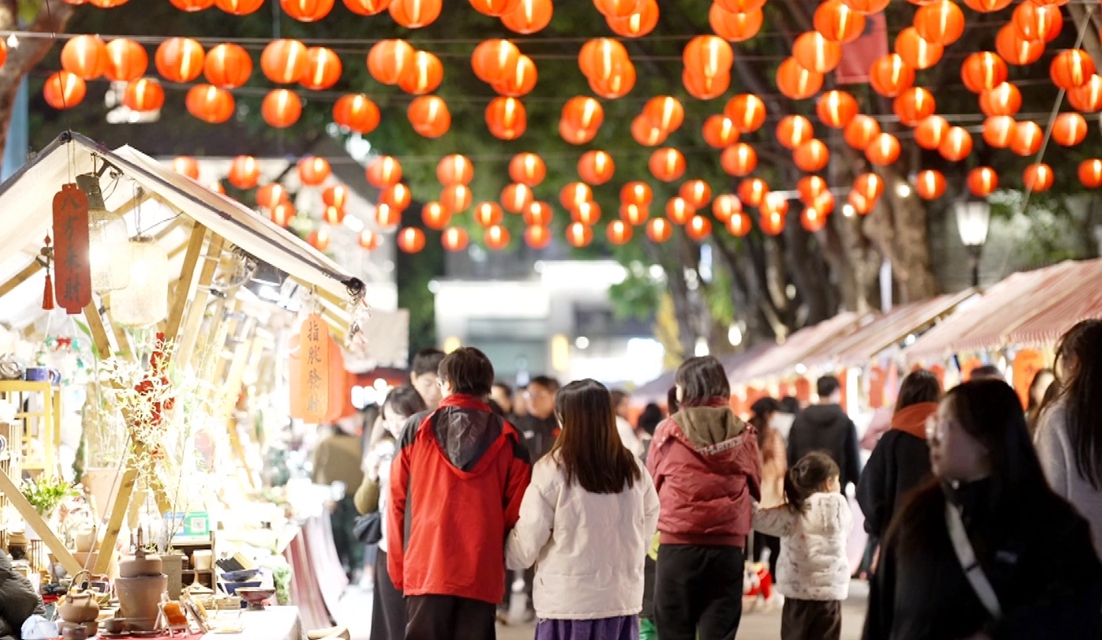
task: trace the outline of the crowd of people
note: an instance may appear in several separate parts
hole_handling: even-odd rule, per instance
[[[496,381],[491,361],[475,348],[420,353],[414,362],[410,385],[391,390],[367,439],[368,453],[352,504],[362,515],[356,529],[375,532],[373,640],[479,640],[492,637],[512,592],[509,571],[521,572],[539,640],[731,640],[742,618],[747,562],[766,565],[783,605],[781,639],[839,639],[852,575],[847,546],[856,518],[847,495],[856,498],[870,542],[865,570],[871,587],[863,637],[869,640],[1047,638],[1097,638],[1102,630],[1102,338],[1102,320],[1079,323],[1060,341],[1054,370],[1038,372],[1025,403],[997,370],[976,370],[970,380],[946,391],[936,374],[919,368],[902,379],[888,427],[873,444],[862,440],[841,404],[839,380],[829,375],[817,380],[817,402],[803,408],[793,399],[758,398],[744,423],[731,408],[728,375],[715,357],[690,358],[678,368],[666,407],[649,404],[632,425],[626,394],[585,379],[562,386],[552,378],[534,377],[522,391]],[[862,470],[861,443],[874,445]]]

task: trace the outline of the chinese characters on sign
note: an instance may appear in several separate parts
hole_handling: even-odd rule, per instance
[[[89,261],[89,237],[88,202],[86,194],[75,185],[70,183],[63,186],[53,199],[53,213],[55,293],[57,303],[71,315],[80,313],[92,300],[91,272]]]
[[[302,419],[311,423],[321,423],[329,411],[329,393],[330,373],[329,369],[328,326],[320,316],[312,313],[303,323],[300,330],[299,364]]]

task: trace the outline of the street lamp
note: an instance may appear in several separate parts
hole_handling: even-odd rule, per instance
[[[958,230],[962,241],[969,255],[972,272],[972,286],[976,288],[979,284],[979,265],[983,247],[986,242],[988,233],[991,207],[986,200],[968,200],[959,202],[954,207]]]

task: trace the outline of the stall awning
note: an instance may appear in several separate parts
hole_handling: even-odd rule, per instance
[[[905,351],[909,361],[940,359],[956,353],[1002,347],[1006,344],[1008,334],[1031,317],[1043,311],[1077,287],[1081,279],[1088,278],[1098,282],[1099,274],[1098,265],[1069,261],[1043,269],[1013,274],[991,288],[976,302],[967,306],[930,331]]]
[[[747,384],[763,378],[791,373],[809,355],[822,345],[839,339],[849,334],[858,328],[862,316],[852,312],[844,312],[816,325],[802,329],[788,338],[785,343],[772,347],[733,371],[729,372],[729,379],[732,384]]]
[[[301,239],[236,201],[210,190],[134,149],[125,146],[112,152],[78,133],[67,133],[61,135],[0,186],[0,220],[5,220],[4,233],[0,235],[0,255],[9,256],[22,252],[30,262],[51,226],[52,198],[62,184],[72,181],[75,175],[90,172],[105,161],[117,168],[124,178],[131,180],[164,205],[202,224],[229,242],[259,259],[272,265],[308,286],[315,286],[342,300],[348,299],[349,289],[361,290],[364,284]]]
[[[1027,346],[1047,346],[1056,343],[1064,333],[1080,321],[1093,318],[1102,318],[1102,259],[1083,263],[1083,269],[1086,273],[1074,280],[1076,286],[1052,304],[1028,318],[1007,334],[1006,343]]]

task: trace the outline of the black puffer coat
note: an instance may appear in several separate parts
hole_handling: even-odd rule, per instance
[[[13,571],[11,558],[0,549],[0,640],[19,640],[22,625],[32,614],[44,615],[45,611],[42,601],[36,593],[30,581]]]

